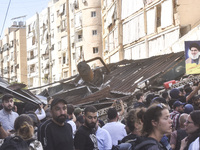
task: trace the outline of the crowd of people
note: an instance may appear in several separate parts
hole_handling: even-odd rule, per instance
[[[181,88],[176,88],[164,91],[159,94],[153,92],[149,93],[137,93],[135,98],[136,102],[133,101],[133,104],[126,109],[124,109],[124,105],[122,100],[118,101],[116,99],[107,112],[107,120],[102,120],[98,114],[97,110],[93,105],[88,106],[83,109],[79,108],[67,103],[64,99],[49,97],[47,100],[48,104],[44,106],[43,104],[36,107],[30,104],[26,104],[22,114],[18,115],[16,107],[14,107],[14,97],[9,94],[5,94],[2,98],[2,110],[0,110],[0,150],[11,150],[15,148],[23,150],[93,150],[199,150],[200,134],[200,97],[198,94],[200,87],[200,83],[192,86],[189,84]],[[116,108],[117,103],[119,103],[121,107],[121,111],[119,113]]]

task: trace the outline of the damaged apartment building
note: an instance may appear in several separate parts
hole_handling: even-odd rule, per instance
[[[141,59],[163,54],[175,52],[184,51],[184,42],[179,43],[175,48],[170,47],[177,42],[192,29],[196,27],[200,24],[200,18],[198,14],[200,6],[200,1],[194,0],[189,1],[185,0],[102,0],[102,23],[103,45],[103,56],[104,60],[108,63],[118,62],[119,60],[128,59]],[[199,39],[196,35],[185,38],[185,39],[190,40],[195,40]]]
[[[33,93],[38,93],[43,90],[39,87],[78,75],[77,64],[82,61],[100,57],[104,60],[106,64],[115,63],[127,59],[131,59],[135,60],[147,58],[154,56],[176,52],[184,51],[184,40],[198,40],[200,37],[200,20],[199,13],[200,1],[196,0],[106,0],[50,0],[47,8],[42,11],[37,13],[26,21],[26,28],[22,37],[17,37],[23,34],[17,33],[23,29],[18,27],[18,30],[10,30],[5,34],[5,38],[0,41],[1,52],[0,57],[1,73],[2,77],[7,78],[9,82],[16,81],[26,83],[29,89],[35,89]],[[92,69],[102,65],[99,60],[88,63]],[[22,40],[13,40],[16,45],[12,47],[12,38],[22,38]],[[23,46],[25,50],[21,47]]]

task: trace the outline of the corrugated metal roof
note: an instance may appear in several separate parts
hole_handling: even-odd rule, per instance
[[[74,83],[77,87],[70,90],[61,91],[49,96],[61,97],[68,101],[69,103],[76,104],[86,103],[99,101],[103,99],[110,98],[112,99],[116,97],[117,99],[119,96],[119,94],[124,95],[132,95],[137,91],[135,90],[141,86],[145,81],[149,83],[149,85],[153,84],[157,84],[157,85],[166,81],[174,79],[176,77],[183,75],[185,71],[184,60],[184,52],[180,52],[178,53],[173,53],[165,55],[157,56],[145,59],[139,60],[124,60],[113,64],[109,64],[108,67],[111,71],[110,74],[106,74],[106,70],[104,67],[100,68],[104,74],[104,78],[103,82],[99,88],[96,92],[91,92],[90,90],[94,85],[86,82],[82,84],[78,85],[77,82],[79,81],[74,82],[76,79],[65,84],[70,84]],[[87,86],[88,90],[83,93],[78,91],[86,89]],[[108,86],[110,88],[101,88]],[[83,86],[81,90],[79,86]],[[176,72],[177,68],[180,68]],[[107,91],[104,90],[107,89]]]
[[[181,70],[185,70],[184,65],[184,55],[183,51],[178,53],[173,53],[166,55],[157,56],[146,59],[140,60],[136,60],[121,62],[114,64],[111,65],[111,67],[108,65],[109,68],[113,67],[115,68],[110,74],[105,77],[105,82],[103,83],[110,81],[109,86],[110,84],[111,92],[124,94],[129,95],[129,94],[133,94],[135,90],[141,82],[143,82],[151,77],[153,78],[156,74],[158,79],[160,77],[174,67],[178,67],[179,65],[183,66]]]

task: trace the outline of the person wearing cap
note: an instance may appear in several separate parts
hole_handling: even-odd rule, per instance
[[[191,104],[186,104],[184,107],[184,113],[190,114],[194,109],[193,105]]]
[[[180,95],[181,91],[180,93],[179,89],[173,88],[175,89],[170,90],[169,94],[171,99],[170,99],[168,103],[171,109],[173,109],[173,105],[175,101],[179,100]]]
[[[87,106],[84,110],[84,116],[83,114],[84,120],[84,124],[80,127],[79,128],[76,133],[74,138],[74,142],[75,150],[98,150],[98,148],[97,139],[95,134],[96,130],[97,118],[97,109],[93,106]]]
[[[173,105],[173,112],[170,113],[170,116],[173,121],[172,123],[173,127],[173,131],[174,130],[179,128],[178,121],[179,118],[181,113],[183,113],[184,109],[183,108],[185,103],[183,103],[179,101],[175,101]]]
[[[74,109],[74,114],[76,118],[80,115],[82,115],[82,111],[84,111],[80,108],[78,107]]]
[[[41,124],[38,129],[38,140],[42,143],[44,150],[73,150],[73,137],[72,128],[67,122],[66,124],[67,114],[67,103],[64,99],[56,98],[52,101],[51,105],[50,110],[51,108],[52,119],[50,119]]]

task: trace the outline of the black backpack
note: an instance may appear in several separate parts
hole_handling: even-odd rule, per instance
[[[112,147],[112,150],[132,150],[132,147],[131,143],[122,143],[117,145]]]
[[[155,140],[147,138],[144,138],[144,141],[140,142],[139,144],[136,139],[131,140],[127,141],[125,142],[127,143],[122,143],[118,145],[112,147],[112,150],[141,150],[145,147],[147,147],[153,145],[157,145],[157,142]]]
[[[27,141],[23,140],[22,138],[18,136],[13,136],[15,137],[7,137],[4,141],[4,142],[0,148],[0,150],[28,150],[29,148],[30,143],[34,141],[34,139],[31,139]]]
[[[141,150],[145,148],[146,147],[153,145],[157,145],[158,144],[155,140],[151,139],[148,139],[148,138],[142,142],[134,147],[132,150]]]

